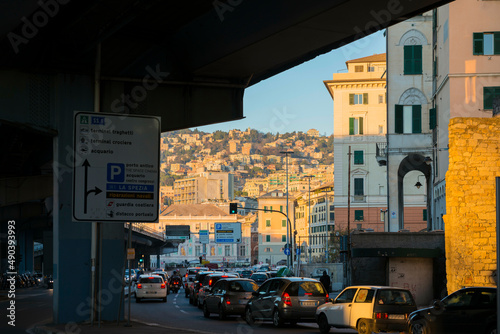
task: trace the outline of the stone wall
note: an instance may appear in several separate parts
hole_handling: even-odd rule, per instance
[[[446,215],[444,216],[445,228],[446,265],[448,292],[452,292],[465,286],[496,286],[494,275],[496,268],[496,220],[495,177],[500,175],[500,118],[452,118],[449,124],[449,167],[446,177]]]

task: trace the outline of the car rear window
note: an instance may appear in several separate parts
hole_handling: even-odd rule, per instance
[[[144,277],[140,279],[140,283],[163,283],[163,279],[159,277]]]
[[[287,287],[286,291],[291,297],[294,296],[302,297],[303,296],[325,296],[326,292],[321,283],[309,281],[303,282],[293,282]]]
[[[260,280],[267,280],[268,276],[267,278],[267,275],[263,274],[254,274],[250,277],[253,279]]]
[[[380,290],[377,296],[377,304],[382,305],[416,305],[409,291],[401,290],[392,290],[388,289],[386,290]]]
[[[228,291],[235,292],[251,292],[256,291],[259,289],[258,285],[253,282],[247,281],[233,281],[229,283]]]

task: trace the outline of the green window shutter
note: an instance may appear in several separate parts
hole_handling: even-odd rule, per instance
[[[363,151],[354,151],[354,164],[363,164]]]
[[[354,94],[349,94],[349,103],[350,105],[354,105]]]
[[[483,33],[473,33],[473,55],[482,55],[483,53],[483,43],[484,45],[483,38]]]
[[[427,221],[427,209],[423,209],[423,219],[421,220],[426,221]]]
[[[412,108],[412,133],[421,133],[422,131],[422,125],[421,109],[421,105],[413,105]]]
[[[354,118],[349,118],[349,135],[354,135]]]
[[[360,195],[358,196],[364,195],[364,179],[360,178],[355,178],[354,181],[354,195]]]
[[[422,45],[417,45],[413,46],[413,60],[414,58],[413,65],[413,74],[422,74]]]
[[[368,104],[368,93],[363,93],[363,104]]]
[[[268,211],[267,210],[267,206],[264,206],[264,212]]]
[[[266,235],[266,242],[270,242],[271,240],[271,236],[270,235]]]
[[[500,32],[494,32],[494,55],[500,55]]]
[[[287,223],[286,225],[286,220],[282,220],[282,227],[286,227]]]
[[[358,131],[359,133],[357,134],[363,134],[363,117],[359,117],[361,118],[358,118]]]
[[[395,133],[403,133],[403,105],[395,105]]]
[[[266,227],[270,227],[271,225],[271,221],[270,220],[266,220]]]
[[[436,108],[431,108],[429,111],[429,127],[432,131],[435,127],[436,128],[437,123],[437,119]]]
[[[282,235],[282,242],[286,242],[286,235]]]
[[[283,206],[280,206],[280,212],[283,212]]]
[[[412,74],[412,46],[404,46],[404,73],[405,75]]]
[[[500,95],[500,87],[483,87],[483,108],[486,109],[493,109],[493,102],[495,95]]]
[[[363,210],[355,210],[354,215],[355,221],[363,221],[364,219],[364,214]]]

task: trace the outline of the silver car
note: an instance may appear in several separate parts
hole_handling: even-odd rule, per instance
[[[318,281],[314,279],[302,277],[286,277],[281,278],[273,278],[269,279],[261,285],[258,291],[253,293],[253,297],[248,303],[245,310],[245,319],[249,325],[253,325],[256,320],[272,320],[274,327],[280,327],[286,322],[293,324],[300,322],[315,322],[315,314],[317,307],[328,301],[329,296],[323,285]]]
[[[225,278],[219,280],[213,287],[210,293],[206,295],[204,304],[203,305],[203,314],[207,319],[211,313],[217,313],[221,321],[229,315],[244,315],[246,305],[252,296],[252,292],[257,291],[259,287],[253,280],[241,278]]]

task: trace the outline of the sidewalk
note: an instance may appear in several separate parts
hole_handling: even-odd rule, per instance
[[[96,322],[93,327],[88,323],[68,324],[64,325],[46,324],[37,325],[27,331],[29,334],[50,334],[75,333],[88,334],[98,333],[143,334],[169,333],[184,334],[215,334],[212,332],[199,331],[197,330],[183,329],[155,324],[141,322],[137,320],[132,319],[130,323],[130,327],[126,327],[127,321],[121,321],[119,325],[115,322],[101,322],[100,328]]]

